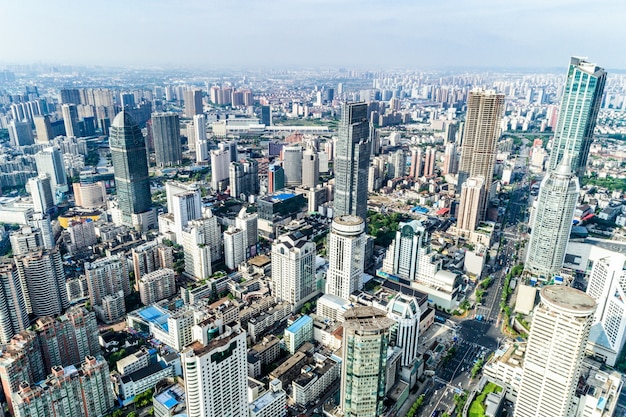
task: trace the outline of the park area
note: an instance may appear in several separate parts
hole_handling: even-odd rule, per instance
[[[479,395],[477,395],[470,405],[468,416],[471,417],[485,417],[485,400],[488,394],[493,393],[498,393],[502,391],[501,387],[489,381],[485,386]]]

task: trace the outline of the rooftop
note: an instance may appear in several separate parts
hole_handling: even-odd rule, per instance
[[[312,324],[313,320],[312,318],[307,315],[304,315],[298,319],[290,326],[285,330],[288,331],[292,333],[296,333],[300,330],[306,325],[308,324]]]
[[[581,315],[592,314],[596,308],[596,303],[594,299],[585,293],[579,290],[570,287],[557,285],[550,285],[542,288],[541,293],[540,291],[542,301],[552,307],[570,314]]]

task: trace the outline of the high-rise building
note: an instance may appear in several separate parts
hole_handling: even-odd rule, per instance
[[[33,202],[33,210],[36,212],[47,214],[54,210],[55,205],[50,178],[47,174],[43,174],[36,177],[30,178],[27,183],[26,187],[32,198]]]
[[[319,184],[319,160],[317,152],[314,149],[308,148],[302,153],[302,185],[307,187],[314,188]]]
[[[8,344],[13,336],[29,327],[30,323],[21,284],[16,266],[10,262],[0,262],[0,343],[3,345]]]
[[[261,107],[261,123],[267,127],[271,126],[272,124],[271,109],[272,108],[268,105]]]
[[[422,148],[412,149],[411,154],[411,161],[410,172],[409,174],[412,178],[417,179],[423,175],[422,166]]]
[[[480,210],[485,191],[485,185],[483,177],[470,177],[463,183],[461,192],[460,201],[457,217],[457,228],[463,231],[475,231],[480,221]]]
[[[434,175],[435,164],[436,160],[436,149],[431,147],[427,147],[425,154],[424,165],[424,169],[423,176],[430,177]]]
[[[55,204],[60,203],[63,199],[63,194],[69,191],[68,182],[62,155],[56,148],[48,147],[34,155],[38,174],[41,175],[47,174],[50,178],[52,190],[54,195]]]
[[[211,186],[215,191],[219,190],[224,191],[229,180],[229,176],[230,154],[228,150],[210,150],[211,168]]]
[[[205,417],[248,416],[247,377],[247,356],[246,333],[237,322],[227,326],[217,319],[213,322],[205,325],[203,340],[192,343],[181,352],[181,360],[184,373],[187,408],[186,413],[189,417]]]
[[[458,171],[458,158],[456,144],[454,143],[447,143],[445,147],[444,156],[444,160],[442,170],[442,175],[452,174],[456,174]]]
[[[388,167],[388,173],[387,175],[389,179],[393,179],[398,178],[404,176],[406,162],[403,150],[399,149],[399,150],[389,154]]]
[[[146,274],[140,279],[139,288],[141,302],[145,305],[149,305],[172,296],[176,293],[175,271],[165,268]]]
[[[531,227],[531,234],[529,242],[525,266],[525,270],[531,274],[543,280],[550,279],[561,270],[572,225],[572,221],[577,202],[579,191],[579,183],[577,178],[571,170],[569,154],[561,160],[558,167],[546,175],[541,184]]]
[[[173,251],[172,247],[160,244],[156,241],[150,241],[132,249],[132,253],[134,277],[137,283],[142,276],[146,274],[162,268],[173,268]],[[138,286],[136,288],[138,291]]]
[[[29,224],[32,228],[37,230],[41,235],[41,240],[44,249],[51,249],[55,247],[55,236],[52,227],[50,215],[45,214],[43,213],[35,212],[29,222]]]
[[[202,219],[191,220],[183,230],[182,237],[182,244],[184,251],[185,273],[190,276],[198,280],[206,278],[212,274],[212,263],[216,262],[222,258],[222,235],[216,218],[212,213],[210,209],[205,209]]]
[[[302,179],[303,165],[302,161],[303,151],[300,144],[295,144],[284,147],[282,151],[284,175],[285,179],[285,184],[288,186],[298,186],[302,184]]]
[[[42,234],[40,229],[29,225],[23,226],[18,230],[11,233],[9,238],[13,255],[21,255],[28,254],[29,252],[38,250],[44,248],[44,243]]]
[[[81,134],[78,115],[78,111],[76,105],[72,104],[62,104],[62,112],[63,120],[67,137],[78,137],[82,136]]]
[[[81,104],[80,93],[79,89],[73,88],[65,88],[60,90],[61,103],[66,104]]]
[[[7,127],[9,135],[10,140],[10,144],[17,147],[22,146],[26,146],[34,144],[34,137],[32,131],[31,124],[28,120],[22,121],[17,121],[15,120],[8,123]]]
[[[41,115],[39,116],[35,116],[34,119],[35,128],[37,139],[37,143],[46,144],[53,138],[52,128],[50,118],[48,115]]]
[[[467,101],[467,112],[462,143],[457,186],[457,190],[461,190],[463,183],[470,177],[483,177],[485,190],[479,211],[480,221],[484,218],[487,207],[487,199],[493,180],[493,176],[496,157],[496,146],[500,131],[500,122],[504,109],[504,95],[491,90],[474,89],[469,94]]]
[[[185,91],[184,94],[184,114],[186,118],[192,118],[196,115],[202,114],[203,112],[202,90],[193,88]]]
[[[244,231],[233,226],[231,226],[223,233],[225,265],[231,270],[235,270],[242,262],[246,260],[246,252],[245,248],[246,240],[246,234]]]
[[[149,181],[147,157],[144,138],[138,126],[127,111],[121,111],[115,118],[110,129],[111,133],[109,139],[117,193],[122,224],[139,227],[143,229],[155,226],[155,220],[152,205]],[[145,219],[149,224],[142,224]]]
[[[399,223],[395,238],[388,249],[383,268],[385,272],[392,274],[404,279],[412,281],[417,279],[420,263],[420,249],[428,247],[428,235],[421,222],[415,220],[405,223],[403,222]],[[420,265],[424,269],[424,265]]]
[[[328,252],[329,262],[326,283],[326,293],[347,300],[352,293],[361,288],[362,277],[364,270],[366,237],[365,232],[365,222],[361,217],[349,216],[335,216],[332,223],[329,239],[329,248]]]
[[[258,232],[258,215],[255,213],[248,213],[246,207],[242,207],[242,208],[235,219],[235,226],[245,232],[245,241],[246,259],[257,255]]]
[[[281,190],[285,187],[284,171],[281,165],[271,164],[268,168],[268,194],[272,194]]]
[[[167,167],[182,165],[182,144],[180,136],[180,123],[178,114],[174,113],[153,113],[151,118],[152,120],[152,137],[154,145],[156,166],[160,168]]]
[[[25,296],[27,311],[38,317],[45,316],[55,316],[61,314],[63,310],[69,306],[62,261],[60,252],[55,248],[50,250],[44,249],[37,249],[14,257],[20,279],[22,283],[22,289],[26,292]]]
[[[311,298],[317,294],[316,287],[315,266],[316,248],[314,243],[301,233],[296,231],[288,234],[282,234],[272,243],[272,276],[272,295],[293,304],[295,311]]]
[[[194,115],[193,124],[195,144],[196,162],[203,162],[207,161],[208,157],[208,147],[206,125],[206,118],[204,114]]]
[[[106,193],[106,187],[104,181],[98,181],[94,183],[76,183],[72,184],[74,193],[75,205],[87,209],[93,209],[100,208],[105,205],[107,200]]]
[[[110,316],[111,312],[103,308],[103,300],[106,296],[113,295],[117,295],[123,297],[128,296],[131,292],[127,261],[124,256],[113,255],[107,257],[101,258],[94,261],[85,263],[85,272],[89,294],[90,301],[99,318],[103,321],[109,323],[120,319],[122,317],[116,316]],[[136,276],[137,281],[141,280],[141,276]]]
[[[340,390],[341,398],[340,407],[344,417],[379,417],[383,411],[383,401],[385,396],[387,351],[391,334],[391,328],[395,323],[393,319],[387,317],[386,312],[372,307],[352,307],[344,313],[343,334],[341,386]]]
[[[391,338],[395,345],[402,348],[402,354],[401,365],[405,367],[412,367],[419,356],[418,349],[419,324],[421,312],[418,301],[415,298],[399,293],[390,301],[387,307],[387,316],[395,321],[395,325],[392,328]]]
[[[572,160],[572,170],[580,177],[584,176],[590,146],[593,140],[593,133],[601,103],[607,75],[604,69],[581,58],[571,57],[564,89],[549,160],[549,170],[555,170],[567,152]]]
[[[260,183],[258,173],[258,162],[253,159],[249,158],[240,162],[231,162],[229,168],[229,183],[231,194],[234,198],[245,198],[259,193]]]
[[[573,415],[575,405],[574,400],[581,371],[581,366],[589,333],[597,303],[589,295],[568,286],[552,285],[541,288],[541,303],[535,308],[523,364],[523,374],[515,408],[515,417],[565,417]]]
[[[168,208],[168,212],[173,215],[176,238],[177,242],[182,241],[182,231],[189,221],[201,218],[203,214],[201,196],[200,190],[196,183],[187,184],[169,180],[166,184],[166,193]]]
[[[342,112],[338,130],[338,138],[336,146],[335,171],[335,182],[334,215],[339,216],[352,215],[365,219],[367,215],[367,201],[368,171],[371,148],[370,127],[368,117],[368,105],[364,103],[343,103]]]

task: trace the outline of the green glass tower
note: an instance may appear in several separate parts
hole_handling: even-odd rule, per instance
[[[566,152],[572,159],[572,170],[580,177],[584,174],[597,117],[602,100],[607,74],[604,69],[581,58],[572,57],[570,63],[562,99],[549,162],[549,171],[555,170]]]
[[[109,141],[119,206],[121,212],[123,224],[132,225],[138,224],[134,219],[137,215],[151,211],[151,196],[149,182],[148,167],[145,141],[140,129],[127,111],[121,111],[115,118],[111,126]]]

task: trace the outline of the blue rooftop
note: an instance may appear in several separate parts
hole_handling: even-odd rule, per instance
[[[271,196],[272,200],[277,201],[275,200],[282,201],[295,197],[294,196],[296,195],[292,193],[280,193],[282,194],[278,194]]]
[[[288,331],[295,334],[296,333],[300,330],[302,329],[302,327],[308,324],[313,322],[313,319],[307,315],[304,315],[298,319],[290,326],[286,329]]]
[[[160,326],[166,331],[168,331],[168,326],[167,321],[170,316],[169,312],[155,306],[148,306],[136,312],[143,318],[143,319],[150,323],[153,323]]]

